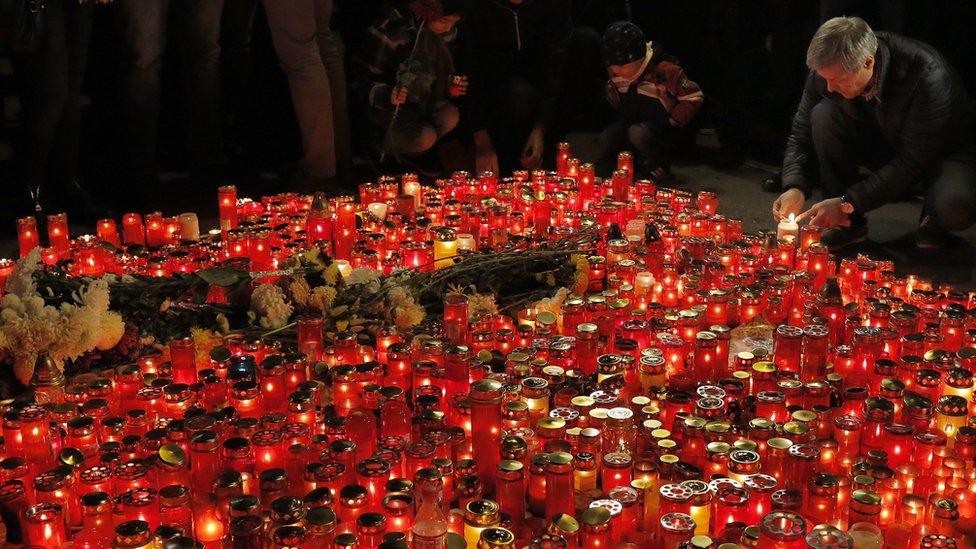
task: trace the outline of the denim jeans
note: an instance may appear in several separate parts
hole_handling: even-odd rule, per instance
[[[24,121],[21,156],[24,180],[33,190],[56,179],[68,179],[78,175],[79,143],[81,125],[80,92],[87,57],[92,21],[92,4],[79,5],[78,0],[49,0],[46,4],[47,27],[41,43],[34,53],[17,61],[18,73],[22,70],[25,86],[23,97]],[[50,190],[46,188],[42,194],[49,196]]]
[[[275,49],[288,81],[301,134],[304,154],[303,164],[306,171],[314,177],[333,177],[337,170],[337,162],[341,166],[351,163],[351,154],[345,73],[337,34],[330,29],[333,0],[263,0]]]
[[[177,48],[181,55],[182,107],[186,133],[185,148],[193,169],[206,169],[222,160],[219,99],[220,18],[224,0],[116,0],[123,50],[122,109],[123,133],[133,176],[137,178],[153,178],[159,173],[156,155],[161,77],[163,61],[167,46],[167,23],[173,10]]]

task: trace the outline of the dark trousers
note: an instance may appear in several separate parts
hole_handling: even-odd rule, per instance
[[[814,107],[811,113],[811,131],[818,162],[819,179],[825,198],[841,196],[849,186],[860,181],[859,168],[877,169],[888,162],[898,153],[892,144],[886,140],[873,120],[869,105],[860,100],[836,102],[824,99]],[[917,191],[924,193],[923,215],[932,215],[945,230],[964,230],[976,222],[976,164],[971,155],[954,155],[950,154],[917,184]],[[891,196],[892,201],[909,199],[911,196]],[[862,221],[854,218],[853,223]]]
[[[24,179],[34,193],[45,183],[78,176],[79,143],[81,119],[80,93],[87,56],[92,20],[91,4],[80,5],[76,0],[51,0],[46,3],[46,29],[37,51],[17,62],[18,69],[23,71],[25,86],[23,101],[24,130],[21,154]],[[50,196],[48,188],[43,194]]]
[[[535,67],[499,67],[491,76],[492,80],[484,95],[485,105],[490,115],[489,133],[499,159],[499,168],[502,174],[521,168],[519,160],[541,104],[541,82],[536,81]],[[543,156],[544,165],[549,164],[555,153],[555,144],[572,128],[573,116],[582,113],[589,114],[599,107],[594,104],[594,99],[599,97],[606,77],[600,56],[600,36],[591,29],[579,27],[572,30],[567,65],[555,119],[546,131],[544,142],[546,151]]]
[[[123,135],[133,176],[137,178],[155,178],[159,172],[156,154],[161,74],[166,47],[167,25],[171,6],[174,11],[177,48],[181,54],[181,75],[183,86],[181,101],[186,132],[186,153],[194,170],[203,170],[220,163],[222,152],[220,133],[219,87],[220,30],[221,12],[225,0],[116,0],[123,49],[122,110]]]
[[[258,108],[257,80],[252,45],[254,20],[259,0],[231,0],[224,3],[220,38],[221,50],[221,67],[224,85],[221,91],[224,96],[224,119],[227,130],[225,137],[227,147],[238,160],[247,160],[248,146],[256,134],[255,114]]]
[[[648,121],[637,121],[627,118],[619,118],[604,130],[598,140],[598,152],[596,166],[598,175],[607,176],[616,168],[617,154],[622,151],[630,151],[636,154],[636,171],[649,171],[659,168],[669,169],[672,153],[687,141],[689,129],[674,127],[662,122]]]
[[[334,0],[263,0],[275,49],[287,78],[302,139],[304,154],[303,164],[308,173],[316,177],[333,177],[338,168],[347,168],[351,163],[351,149],[345,72],[338,34],[330,28]]]

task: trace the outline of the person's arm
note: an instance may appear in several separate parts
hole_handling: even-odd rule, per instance
[[[674,126],[683,126],[690,122],[703,103],[704,95],[698,84],[688,78],[682,68],[676,64],[672,64],[668,69],[667,83],[670,91],[674,96],[676,101],[669,114],[669,123]]]
[[[813,148],[810,118],[812,109],[822,98],[816,82],[817,76],[812,70],[808,76],[798,108],[793,118],[791,131],[786,144],[782,169],[783,190],[798,189],[805,195],[809,195],[810,189],[807,174],[809,162],[815,161],[815,154]]]
[[[847,196],[857,211],[870,211],[892,200],[908,196],[916,183],[934,170],[960,132],[965,117],[961,116],[957,107],[964,100],[962,90],[949,71],[941,67],[929,67],[920,77],[909,104],[901,131],[901,143],[894,158],[872,174],[847,189]]]
[[[409,47],[405,21],[392,21],[388,17],[370,26],[367,31],[362,53],[355,68],[358,91],[368,107],[383,110],[392,110],[391,101],[396,81],[396,73],[404,48]]]
[[[554,119],[563,91],[569,46],[572,31],[571,18],[571,3],[567,0],[557,0],[550,2],[541,32],[541,48],[538,60],[541,71],[539,80],[541,84],[541,104],[535,119],[535,127],[545,131]]]

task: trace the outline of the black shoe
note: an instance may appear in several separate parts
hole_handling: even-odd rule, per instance
[[[829,251],[835,252],[856,244],[862,243],[868,239],[868,229],[866,224],[857,224],[850,227],[837,227],[824,231],[821,237],[821,242],[828,247]]]
[[[950,233],[938,225],[937,221],[930,215],[925,215],[922,220],[916,233],[915,239],[917,248],[924,250],[937,250],[945,248],[950,242],[951,238]]]
[[[763,180],[762,184],[762,188],[765,192],[776,193],[782,192],[782,173],[778,173],[768,177]]]

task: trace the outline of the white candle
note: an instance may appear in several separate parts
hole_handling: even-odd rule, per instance
[[[476,247],[474,238],[472,234],[466,233],[458,233],[456,237],[458,244],[458,249],[468,251],[475,251]]]
[[[415,181],[404,181],[402,185],[402,194],[414,196],[414,205],[415,209],[419,207],[421,203],[421,186],[419,182]]]
[[[181,239],[188,241],[198,241],[200,238],[200,232],[198,219],[196,213],[183,213],[179,215],[179,221],[181,229]]]
[[[645,295],[649,293],[654,284],[655,280],[653,273],[645,271],[636,273],[635,278],[634,290],[637,295]]]
[[[368,205],[368,209],[370,213],[373,217],[379,221],[384,221],[388,208],[388,204],[381,202],[373,202]]]
[[[795,214],[790,213],[788,217],[781,220],[777,227],[777,239],[790,239],[794,240],[798,237],[799,228],[795,218]]]

